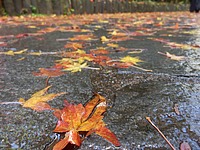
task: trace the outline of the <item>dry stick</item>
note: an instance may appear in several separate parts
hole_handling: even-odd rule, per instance
[[[151,121],[150,117],[146,117],[146,120],[155,128],[164,139],[171,148],[172,150],[176,150],[173,146],[167,139],[164,134],[160,131],[158,127],[156,127],[156,125]]]

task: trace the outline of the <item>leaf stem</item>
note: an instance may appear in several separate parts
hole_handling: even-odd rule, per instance
[[[48,87],[49,81],[49,80],[51,77],[49,75],[45,82],[46,86],[47,87]]]
[[[157,53],[168,57],[167,54],[157,51],[159,52]]]
[[[89,69],[96,70],[100,70],[100,68],[90,67],[82,67],[85,69]]]
[[[1,102],[0,105],[9,104],[18,104],[22,105],[22,102]]]
[[[172,150],[176,150],[173,146],[167,139],[165,136],[159,129],[151,120],[150,117],[146,117],[146,120],[156,129],[163,138],[171,148]]]
[[[134,65],[130,66],[132,67],[143,71],[152,72],[152,70],[145,69]]]

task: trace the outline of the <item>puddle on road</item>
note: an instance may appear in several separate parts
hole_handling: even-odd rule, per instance
[[[125,70],[115,69],[111,71],[101,73],[94,71],[84,70],[75,74],[71,73],[55,78],[51,78],[49,82],[53,86],[51,90],[54,92],[67,92],[67,94],[62,96],[57,99],[50,102],[51,106],[61,108],[65,98],[73,103],[85,103],[92,95],[93,91],[101,93],[109,99],[109,105],[112,106],[108,111],[104,120],[108,126],[118,137],[122,145],[120,149],[124,150],[129,149],[170,149],[166,143],[150,124],[146,121],[145,117],[149,116],[152,120],[167,137],[177,150],[181,141],[187,141],[193,149],[200,149],[200,85],[199,79],[183,80],[176,79],[171,80],[169,76],[161,76],[164,74],[180,74],[199,75],[200,61],[200,50],[177,51],[168,47],[163,47],[162,43],[150,41],[148,36],[139,36],[137,41],[131,40],[120,42],[118,44],[131,48],[138,48],[147,49],[142,53],[137,55],[144,61],[140,66],[147,69],[151,69],[159,75],[144,75],[143,73],[133,74],[128,73],[120,74],[119,71],[125,71],[136,72],[134,68]],[[43,149],[45,145],[53,140],[55,136],[52,132],[56,123],[56,119],[49,110],[40,113],[27,109],[23,108],[19,105],[1,105],[0,118],[1,133],[0,144],[0,149]],[[39,77],[35,77],[31,74],[39,68],[53,66],[55,60],[61,59],[59,57],[51,55],[45,56],[26,56],[24,61],[16,61],[23,56],[10,56],[0,55],[0,101],[16,101],[21,97],[28,99],[30,95],[44,87],[46,78]],[[62,48],[64,43],[55,42],[57,38],[64,38],[73,36],[73,33],[52,32],[40,37],[48,40],[43,41],[39,41],[35,38],[29,37],[21,40],[8,46],[10,48],[0,49],[0,51],[5,51],[13,47],[18,50],[27,48],[31,51],[56,51]],[[112,145],[98,136],[92,135],[83,142],[81,149],[94,149],[98,150],[105,149],[116,149]],[[156,51],[168,51],[181,55],[185,55],[189,58],[186,61],[176,62],[159,55]],[[198,35],[193,40],[193,35],[188,35],[184,37],[180,35],[170,38],[179,43],[185,42],[199,44],[199,40]],[[107,33],[107,24],[100,24],[104,27],[93,32],[98,38]],[[110,54],[115,58],[122,57],[128,55],[121,52]],[[93,41],[90,48],[101,46],[101,41]],[[181,115],[176,115],[174,107],[177,103]],[[83,26],[83,28],[91,28],[99,24],[93,23],[91,27]],[[23,30],[19,28],[19,34]],[[162,34],[166,33],[163,30]]]

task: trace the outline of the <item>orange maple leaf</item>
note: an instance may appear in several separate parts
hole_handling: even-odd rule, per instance
[[[75,35],[74,37],[70,38],[69,39],[69,40],[74,41],[86,41],[95,40],[95,39],[94,35],[90,34],[85,34],[87,35],[81,34],[83,35]]]
[[[71,48],[75,50],[82,49],[83,47],[83,43],[74,42],[70,42],[68,43],[63,47],[67,48]]]
[[[95,53],[95,55],[104,54],[109,54],[109,51],[102,47],[98,47],[100,48],[90,50],[90,53],[94,55]]]
[[[54,112],[54,115],[59,119],[56,126],[54,130],[54,132],[63,133],[65,133],[65,137],[61,140],[54,146],[54,150],[62,149],[66,147],[69,143],[79,146],[80,146],[83,139],[93,133],[95,133],[101,136],[116,146],[120,146],[120,143],[114,134],[107,127],[106,129],[106,125],[102,120],[104,116],[103,115],[106,110],[107,107],[105,98],[98,94],[95,94],[94,98],[85,105],[85,108],[82,104],[74,105],[70,104],[66,101],[66,105],[62,110],[58,110]]]
[[[60,70],[62,69],[54,68],[39,68],[40,72],[33,72],[33,75],[37,76],[41,76],[54,77],[60,76],[66,74]]]

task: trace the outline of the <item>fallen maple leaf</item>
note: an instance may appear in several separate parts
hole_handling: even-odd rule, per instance
[[[29,25],[29,26],[26,27],[28,28],[39,28],[36,26]]]
[[[112,41],[118,42],[121,41],[125,41],[133,39],[132,40],[134,39],[127,36],[122,37],[124,36],[117,37],[119,36],[113,36],[112,39]]]
[[[113,36],[127,36],[127,33],[120,32],[116,30],[113,31],[108,34],[111,34]]]
[[[109,141],[112,141],[112,144],[116,146],[120,146],[120,144],[118,140],[115,135],[115,134],[112,133],[109,129],[105,127],[105,124],[102,120],[100,123],[99,122],[95,131],[95,133]]]
[[[106,106],[105,102],[106,104],[106,99],[102,96],[98,94],[96,94],[93,99],[88,102],[85,106],[85,114],[83,116],[83,121],[87,120],[89,116],[97,105],[98,105],[99,108],[101,106],[97,104],[101,104],[99,103],[104,104],[103,107],[104,108],[105,108],[102,113],[104,113],[106,110]],[[97,112],[97,111],[98,110],[94,111]]]
[[[87,59],[87,57],[85,58],[82,57],[80,58],[76,61],[76,60],[68,64],[63,65],[63,71],[80,72],[78,71],[81,71],[83,69],[88,69],[99,70],[99,68],[96,68],[90,67],[86,64],[88,63],[83,61],[86,61],[83,59]]]
[[[61,72],[61,68],[39,68],[40,72],[33,72],[33,75],[36,76],[44,76],[48,77],[46,80],[46,87],[48,84],[48,80],[49,82],[50,77],[57,77],[65,74],[62,70]]]
[[[33,72],[33,75],[37,76],[41,76],[54,77],[60,76],[64,74],[66,74],[59,69],[57,68],[39,68],[40,72]]]
[[[81,140],[79,136],[77,135],[78,133],[73,130],[70,131],[65,134],[65,135],[64,139],[61,139],[53,148],[53,150],[62,150],[70,143],[75,145],[79,145],[80,147]]]
[[[21,33],[23,34],[19,34],[14,37],[18,38],[21,38],[29,36],[29,34],[27,33]]]
[[[93,58],[93,62],[98,64],[102,66],[106,66],[106,62],[111,60],[111,58],[107,56],[101,55],[96,55],[98,56],[94,55]]]
[[[108,43],[107,46],[110,47],[114,48],[118,48],[120,46],[118,44],[110,43]]]
[[[75,35],[74,37],[70,38],[69,39],[69,40],[74,41],[85,41],[96,40],[94,36],[95,35],[89,34],[85,34],[87,35]]]
[[[105,98],[98,94],[95,94],[94,98],[85,105],[85,108],[82,104],[74,105],[70,104],[67,102],[65,102],[65,107],[61,110],[55,110],[54,115],[59,119],[55,128],[54,131],[55,132],[61,133],[65,133],[65,137],[58,142],[54,147],[53,150],[59,150],[63,149],[70,143],[75,145],[80,146],[85,137],[89,136],[90,134],[95,133],[101,136],[116,146],[120,146],[120,142],[119,142],[114,134],[107,128],[106,129],[106,125],[103,121],[103,115],[106,110],[107,107]]]
[[[186,59],[185,58],[185,56],[177,56],[173,54],[171,54],[168,52],[165,53],[167,54],[160,52],[158,52],[158,53],[167,57],[173,60],[177,60],[178,61]]]
[[[50,27],[42,29],[36,32],[40,33],[48,33],[56,31],[56,28]]]
[[[82,49],[83,47],[83,43],[74,42],[70,42],[68,43],[63,47],[67,48],[71,48],[75,50]]]
[[[102,47],[99,48],[90,50],[90,53],[94,55],[95,53],[95,55],[104,54],[109,54],[109,51]]]
[[[10,50],[6,52],[1,52],[0,54],[9,55],[13,56],[17,54],[18,54],[18,55],[23,53],[27,51],[27,49],[25,49],[18,51],[14,51]]]
[[[27,58],[23,57],[20,57],[22,58],[17,59],[17,61],[21,61]]]
[[[30,108],[34,110],[39,111],[50,109],[52,108],[46,103],[46,102],[51,100],[58,96],[65,94],[65,92],[54,94],[56,93],[46,94],[47,90],[52,86],[49,86],[37,92],[31,96],[31,98],[26,101],[22,98],[19,99],[19,101],[22,105],[24,107]]]
[[[139,62],[144,62],[137,57],[126,56],[120,59],[122,61],[120,62],[130,63],[135,65]]]
[[[68,52],[63,52],[62,55],[66,57],[75,58],[79,58],[81,56],[86,55],[86,52],[83,50],[77,49],[76,51]]]
[[[105,36],[101,36],[100,40],[101,40],[102,43],[109,42],[111,40],[109,39]]]
[[[83,70],[82,69],[87,67],[87,62],[82,63],[76,62],[75,62],[72,64],[66,65],[64,69],[63,70],[63,71],[67,71],[76,72]]]
[[[105,63],[109,66],[115,67],[118,68],[127,68],[132,67],[143,71],[152,72],[152,70],[145,69],[140,67],[136,66],[138,62],[144,62],[137,57],[125,56],[127,57],[120,58],[122,59],[110,60]]]

